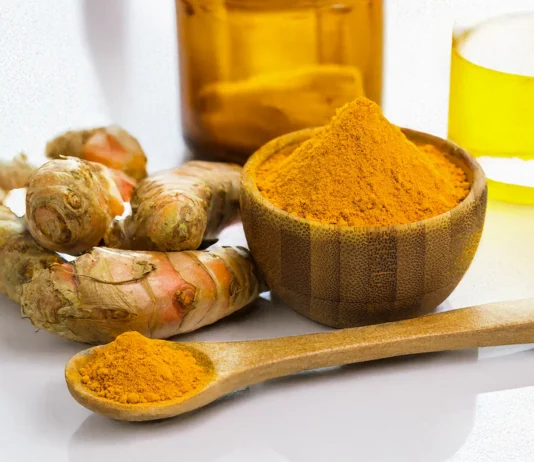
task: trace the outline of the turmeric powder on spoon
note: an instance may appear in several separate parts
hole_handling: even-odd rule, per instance
[[[294,215],[314,221],[328,224],[366,227],[406,224],[436,216],[453,208],[467,196],[470,186],[463,170],[454,164],[433,146],[418,147],[406,138],[400,129],[385,118],[378,105],[364,97],[360,97],[339,109],[330,124],[289,154],[279,153],[268,159],[258,171],[257,186],[262,193],[272,204]]]
[[[136,332],[128,332],[119,336],[111,343],[95,350],[89,355],[85,364],[79,370],[84,385],[99,396],[123,404],[141,404],[184,399],[201,390],[212,380],[213,371],[201,364],[192,353],[184,349],[169,347],[169,342],[149,339]]]

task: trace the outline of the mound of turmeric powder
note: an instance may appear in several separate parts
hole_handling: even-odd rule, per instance
[[[199,364],[194,356],[187,350],[170,348],[166,342],[149,339],[136,332],[127,332],[117,337],[115,341],[91,353],[87,361],[79,371],[82,376],[82,383],[101,397],[125,404],[134,404],[181,399],[201,389],[211,380],[211,373]]]
[[[389,122],[383,115],[378,105],[364,97],[360,97],[338,110],[332,121],[317,134],[288,155],[282,153],[272,156],[259,169],[257,177],[258,188],[267,199],[276,206],[294,215],[322,223],[355,226],[384,226],[410,223],[441,214],[453,208],[467,196],[470,187],[464,172],[450,161],[433,146],[418,147],[407,139],[400,129]]]

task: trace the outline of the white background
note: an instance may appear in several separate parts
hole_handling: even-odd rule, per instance
[[[13,462],[34,460],[59,462],[168,460],[234,462],[248,461],[301,462],[330,460],[490,462],[534,460],[534,356],[530,346],[484,349],[383,361],[285,379],[254,387],[194,414],[158,423],[137,425],[114,422],[82,409],[70,398],[62,376],[67,359],[84,347],[35,330],[27,320],[21,320],[16,305],[0,297],[0,460]],[[0,0],[0,157],[8,158],[22,149],[34,160],[41,159],[45,141],[64,129],[118,122],[138,136],[149,156],[152,170],[176,166],[185,152],[179,130],[174,2],[170,0]],[[385,114],[395,123],[444,136],[446,132],[449,55],[453,18],[474,14],[534,10],[534,1],[470,0],[388,0],[387,7]],[[442,309],[534,296],[533,208],[490,203],[482,244],[470,271]],[[312,332],[324,329],[285,308],[262,300],[243,313],[187,338],[222,340],[259,338]],[[242,242],[239,228],[226,233],[227,242]]]

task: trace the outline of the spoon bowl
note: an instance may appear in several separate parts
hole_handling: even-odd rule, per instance
[[[65,374],[67,385],[72,396],[83,406],[97,413],[119,420],[134,421],[155,420],[174,416],[204,406],[218,397],[233,391],[232,388],[222,386],[225,369],[225,355],[218,355],[219,348],[217,343],[184,343],[166,342],[170,348],[189,351],[212,379],[205,387],[185,394],[179,399],[159,403],[125,404],[99,397],[82,383],[82,376],[79,371],[86,363],[91,353],[105,347],[99,346],[82,351],[71,358],[66,367]]]
[[[213,379],[203,388],[187,394],[177,400],[143,404],[123,404],[100,397],[85,386],[79,371],[94,348],[83,351],[72,357],[66,366],[65,375],[69,391],[80,404],[93,411],[118,420],[135,421],[155,420],[176,416],[204,406],[235,390],[271,379],[309,370],[398,356],[458,349],[526,343],[534,343],[534,298],[512,302],[498,303],[467,308],[429,315],[413,319],[323,333],[254,341],[228,342],[186,342],[182,343],[166,342],[170,347],[190,351]]]

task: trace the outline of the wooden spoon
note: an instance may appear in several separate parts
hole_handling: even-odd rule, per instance
[[[194,394],[178,401],[143,404],[120,404],[97,396],[82,383],[79,369],[92,349],[85,350],[71,358],[66,367],[66,380],[71,394],[80,404],[93,411],[115,419],[133,421],[153,420],[175,416],[204,406],[237,389],[271,379],[297,373],[302,371],[411,354],[534,342],[534,298],[517,301],[490,304],[455,310],[408,320],[323,333],[255,341],[227,342],[188,342],[180,343],[168,342],[171,347],[193,351],[202,366],[215,369],[214,378],[206,387]]]

